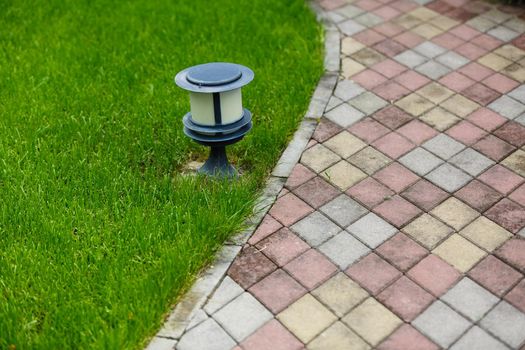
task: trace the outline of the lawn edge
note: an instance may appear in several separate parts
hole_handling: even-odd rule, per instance
[[[199,311],[223,280],[229,267],[243,246],[252,235],[264,217],[275,201],[279,193],[284,186],[294,167],[299,161],[302,153],[306,148],[309,141],[334,89],[337,82],[340,70],[340,34],[336,27],[325,17],[322,9],[315,2],[309,1],[310,8],[315,12],[317,19],[324,27],[324,72],[317,85],[310,101],[309,107],[293,137],[281,156],[266,182],[263,192],[256,200],[252,215],[246,221],[246,228],[225,242],[224,246],[220,249],[214,262],[200,274],[191,288],[179,301],[175,307],[170,313],[160,330],[152,338],[145,350],[152,350],[173,349],[177,342],[185,332],[200,323]]]

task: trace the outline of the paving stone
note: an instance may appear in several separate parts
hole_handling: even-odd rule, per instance
[[[513,89],[520,84],[514,80],[507,77],[498,73],[496,73],[483,80],[482,82],[489,87],[503,94],[508,92]],[[509,96],[513,96],[509,94]]]
[[[343,79],[337,83],[337,85],[334,91],[334,95],[344,101],[346,101],[359,95],[365,91],[363,88],[351,80]]]
[[[444,109],[440,107],[436,107],[431,110],[420,117],[420,119],[434,128],[440,131],[444,131],[461,120],[461,119],[455,116],[451,113]]]
[[[417,175],[412,172],[398,163],[391,163],[391,164],[382,169],[373,175],[374,178],[390,188],[396,192],[400,192],[415,182],[420,179]]]
[[[353,235],[371,248],[375,248],[387,239],[394,235],[397,231],[397,229],[373,213],[369,213],[349,226],[347,230]]]
[[[461,67],[470,62],[469,61],[468,59],[460,55],[453,52],[454,51],[450,51],[448,52],[443,54],[435,58],[436,61],[448,67],[449,68],[456,70]]]
[[[492,255],[489,255],[473,268],[469,273],[469,277],[496,295],[501,297],[524,276],[523,275],[507,264]]]
[[[379,73],[390,79],[398,75],[407,70],[408,69],[404,66],[390,59],[385,60],[370,67]]]
[[[342,323],[338,321],[336,322],[318,336],[311,342],[309,343],[307,348],[310,350],[322,350],[326,349],[343,350],[347,349],[366,350],[370,349],[370,346],[352,331]]]
[[[283,266],[300,254],[309,249],[308,245],[296,235],[286,227],[285,227],[256,244],[256,247],[279,266]]]
[[[402,231],[409,235],[428,249],[432,249],[438,243],[454,231],[442,222],[425,213],[417,218],[408,225],[403,228]]]
[[[322,214],[316,211],[309,215],[292,226],[291,229],[295,232],[310,245],[316,247],[341,231],[341,228],[335,224]]]
[[[471,269],[474,265],[486,255],[486,253],[464,238],[457,234],[454,234],[448,238],[436,248],[432,252],[460,271],[464,273]]]
[[[376,348],[379,350],[437,350],[440,348],[424,336],[414,328],[408,324],[405,324],[400,327],[390,336]]]
[[[325,117],[337,124],[345,128],[353,124],[363,118],[364,114],[358,110],[351,106],[345,103],[343,103],[326,113]]]
[[[448,197],[447,193],[431,183],[427,181],[422,179],[417,182],[400,194],[403,196],[403,197],[422,209],[428,211],[443,201]]]
[[[406,51],[393,57],[393,59],[402,64],[410,68],[413,68],[419,65],[420,65],[428,60],[426,57],[412,50],[406,50]]]
[[[374,26],[383,22],[382,18],[372,13],[366,13],[354,18],[355,21],[365,26],[370,27]]]
[[[477,63],[478,62],[483,65],[495,71],[499,71],[512,64],[512,61],[506,59],[500,56],[493,53],[489,53],[484,56],[478,59]]]
[[[525,85],[520,85],[509,93],[508,92],[508,96],[522,103],[525,103]]]
[[[505,124],[494,132],[495,135],[504,140],[515,146],[520,147],[525,145],[525,127],[518,123],[512,121]]]
[[[444,101],[440,106],[447,110],[453,114],[458,116],[464,118],[476,110],[480,107],[480,105],[463,96],[459,94],[457,94]]]
[[[369,146],[348,158],[348,161],[359,168],[367,174],[370,175],[374,173],[378,170],[382,168],[391,162],[391,159],[382,153]]]
[[[482,107],[471,114],[468,118],[469,121],[478,126],[490,132],[497,128],[506,122],[507,122],[507,119],[494,112],[488,108]]]
[[[237,344],[217,323],[215,320],[210,318],[185,333],[177,344],[177,350],[196,350],[205,348],[212,350],[218,350],[231,349]]]
[[[433,302],[434,297],[416,284],[406,277],[403,276],[378,295],[378,300],[380,301],[405,321],[410,322],[424,310],[429,305]]]
[[[343,318],[342,321],[369,343],[375,346],[394,331],[402,322],[399,318],[382,305],[372,298],[369,298]]]
[[[258,301],[248,293],[243,293],[216,313],[213,317],[221,326],[239,342],[243,340],[252,333],[268,321],[273,318],[273,315]]]
[[[516,187],[523,182],[523,178],[522,178],[511,171],[499,165],[496,165],[491,168],[478,177],[479,180],[485,183],[500,192],[500,193],[507,194]]]
[[[498,92],[485,86],[484,84],[477,83],[462,91],[462,95],[471,100],[483,106],[485,106],[497,99],[501,94]]]
[[[428,251],[407,236],[402,233],[398,233],[390,239],[382,244],[376,249],[376,253],[380,254],[385,259],[402,271],[406,271],[428,254]]]
[[[403,156],[398,161],[405,166],[419,175],[422,176],[426,175],[430,171],[443,163],[443,161],[426,150],[420,147],[418,147]]]
[[[325,108],[325,112],[329,111],[338,106],[342,104],[345,101],[343,101],[337,97],[336,97],[332,95],[329,100]]]
[[[294,277],[298,281],[309,290],[314,288],[323,282],[336,272],[337,268],[325,257],[315,249],[311,249],[299,256],[284,267],[284,269]]]
[[[316,172],[320,172],[339,161],[340,157],[326,147],[320,144],[318,144],[303,152],[301,158],[301,162],[306,165],[312,169]]]
[[[228,276],[225,277],[219,286],[215,291],[203,309],[210,315],[214,313],[229,302],[242,293],[245,290],[240,286]]]
[[[516,150],[516,151],[503,160],[501,163],[523,177],[525,177],[525,151],[523,150]]]
[[[522,185],[514,191],[509,195],[509,198],[515,202],[523,206],[525,206],[525,184],[523,185]]]
[[[253,245],[275,232],[283,226],[270,215],[266,214],[261,223],[257,228],[253,235],[249,239],[248,243]]]
[[[412,322],[415,327],[424,334],[428,336],[432,340],[442,347],[447,348],[457,339],[470,327],[471,323],[442,302],[438,300],[434,302],[431,306]]]
[[[357,7],[353,5],[347,5],[337,9],[337,13],[338,13],[348,18],[353,18],[363,13],[364,11],[358,7]]]
[[[328,147],[331,150],[343,158],[347,158],[353,154],[366,147],[366,143],[365,143],[358,138],[352,135],[346,131],[342,131],[342,132],[331,138],[328,141],[324,142],[324,146]]]
[[[369,177],[364,180],[350,188],[346,193],[350,196],[369,208],[371,208],[378,204],[382,202],[393,195],[394,195],[394,192],[374,179]]]
[[[509,119],[514,119],[525,111],[525,105],[503,94],[502,96],[487,106],[492,110],[500,115],[505,117]]]
[[[376,95],[370,92],[366,92],[354,98],[349,101],[352,106],[363,112],[364,114],[369,115],[386,106],[389,103],[387,102]]]
[[[505,301],[502,301],[481,320],[480,325],[512,347],[517,349],[525,339],[525,332],[522,331],[525,329],[525,314],[520,311]]]
[[[386,38],[381,34],[370,29],[367,29],[354,36],[353,37],[360,42],[368,46],[372,46],[375,44],[380,42]]]
[[[301,341],[306,344],[331,324],[337,320],[337,317],[313,297],[309,294],[308,293],[279,314],[277,315],[277,319]],[[316,319],[316,322],[308,322],[312,319]]]
[[[515,238],[508,241],[500,248],[497,250],[496,255],[501,258],[512,266],[521,271],[521,272],[525,272],[525,256],[523,252],[525,248],[525,240]]]
[[[345,272],[354,280],[374,295],[378,294],[384,287],[401,276],[401,274],[398,270],[374,253],[371,253],[357,263],[349,267]]]
[[[506,229],[513,233],[519,232],[525,225],[525,208],[519,205],[514,202],[504,198],[485,213],[487,217]]]
[[[523,280],[515,286],[505,297],[505,299],[516,307],[522,312],[525,313],[525,280]]]
[[[246,339],[240,344],[242,349],[259,350],[271,349],[276,350],[299,350],[303,349],[303,344],[285,328],[276,320],[271,320]]]
[[[480,212],[483,212],[491,207],[491,206],[502,198],[500,194],[496,191],[490,187],[476,180],[474,180],[454,194],[455,196],[465,202],[472,207]]]
[[[504,26],[498,26],[490,30],[486,33],[500,40],[507,42],[512,40],[518,36],[520,34]]]
[[[372,89],[386,82],[388,80],[384,76],[370,69],[367,69],[353,76],[352,80],[357,83],[361,86],[367,89]]]
[[[512,234],[500,226],[485,217],[481,216],[464,228],[459,232],[461,235],[475,243],[479,246],[490,252],[497,248],[507,240],[512,237]]]
[[[424,177],[445,190],[449,192],[453,192],[457,190],[463,186],[472,179],[469,175],[449,164],[445,163],[432,171]]]
[[[407,274],[410,278],[433,294],[434,296],[439,297],[449,289],[461,276],[461,275],[456,269],[434,254],[430,254],[413,267]]]
[[[411,142],[405,138],[394,132],[392,132],[375,141],[372,145],[383,153],[387,155],[392,158],[397,158],[410,150],[416,146]]]
[[[480,153],[470,148],[468,148],[453,156],[449,161],[450,163],[463,170],[472,176],[476,176],[485,170],[489,167],[494,164],[494,162]]]
[[[484,138],[476,143],[472,147],[495,161],[499,161],[516,149],[515,147],[500,139],[492,135],[489,135]]]
[[[477,326],[475,326],[468,330],[466,334],[461,337],[450,349],[455,350],[468,350],[472,349],[487,350],[504,350],[508,348],[502,343]]]
[[[396,195],[377,206],[373,210],[374,212],[382,217],[392,224],[397,227],[401,227],[407,223],[420,213],[421,213],[421,210],[400,196]]]
[[[307,181],[315,177],[315,173],[314,173],[303,165],[299,163],[294,166],[292,171],[285,184],[286,187],[290,189],[294,189]]]
[[[317,208],[325,204],[341,193],[338,189],[331,185],[320,177],[316,177],[297,188],[292,192],[296,195],[314,208]]]
[[[336,186],[343,191],[347,190],[350,187],[367,177],[366,174],[356,167],[343,160],[330,167],[322,172],[321,176],[331,183]]]
[[[320,208],[320,211],[327,215],[330,218],[342,227],[346,227],[355,221],[368,212],[367,209],[346,195],[342,194],[326,204]]]
[[[324,254],[341,269],[345,269],[360,258],[368,253],[371,250],[347,232],[341,232],[320,246],[319,250]]]
[[[351,19],[348,20],[338,24],[338,26],[342,33],[348,36],[351,36],[367,28]]]
[[[374,114],[373,118],[377,120],[388,127],[392,129],[396,129],[402,125],[412,120],[412,116],[411,116],[399,108],[393,105],[391,105]]]
[[[418,92],[416,93],[436,104],[438,104],[445,100],[455,93],[440,84],[433,82],[416,91]]]
[[[410,70],[395,77],[395,81],[399,83],[408,89],[414,91],[428,83],[430,80],[424,76],[414,71]]]
[[[321,118],[321,120],[316,128],[312,137],[315,140],[319,142],[323,142],[341,131],[342,127],[337,124],[332,122],[325,118]]]
[[[439,82],[448,88],[454,91],[459,92],[473,85],[475,81],[464,75],[457,72],[458,71],[454,71],[439,79]]]
[[[341,317],[345,315],[368,296],[367,292],[349,278],[343,273],[339,273],[314,290],[312,294],[328,307],[339,317]]]
[[[389,132],[389,129],[385,127],[376,121],[370,118],[365,118],[358,123],[351,126],[349,129],[350,132],[368,143],[372,142],[383,135]]]
[[[466,147],[445,134],[440,134],[424,143],[422,146],[433,153],[446,160],[450,158],[454,155],[458,153]]]
[[[436,80],[450,72],[450,68],[449,68],[442,64],[438,62],[434,61],[429,61],[415,68],[416,71],[426,76],[431,79]]]
[[[437,133],[434,129],[423,123],[417,120],[413,120],[408,123],[397,130],[398,133],[404,136],[412,142],[418,145],[435,136]]]
[[[255,283],[269,274],[277,268],[277,266],[256,248],[251,246],[242,249],[238,256],[234,260],[229,270],[228,275],[236,282],[244,288],[248,288]]]
[[[447,50],[444,48],[429,41],[426,41],[413,48],[413,50],[422,55],[429,58],[433,58],[437,56],[446,52]]]

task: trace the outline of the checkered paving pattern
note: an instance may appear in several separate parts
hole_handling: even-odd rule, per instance
[[[321,0],[319,4],[341,33],[341,76],[314,134],[273,207],[233,263],[226,276],[177,345],[178,350],[207,349],[403,349],[525,349],[525,10],[465,0]]]

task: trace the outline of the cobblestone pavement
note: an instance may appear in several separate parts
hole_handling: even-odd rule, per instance
[[[520,18],[525,10],[463,0],[325,0],[319,3],[341,34],[341,76],[311,140],[269,213],[229,268],[228,274],[176,345],[179,350],[207,349],[281,350],[308,349],[488,349],[525,349],[525,112],[525,21]]]

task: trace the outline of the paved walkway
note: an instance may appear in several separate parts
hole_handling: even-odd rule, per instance
[[[343,349],[521,349],[525,338],[525,111],[525,21],[516,16],[524,13],[512,8],[513,16],[484,3],[461,0],[357,0],[324,0],[320,4],[341,33],[341,76],[316,131],[274,205],[231,266],[226,277],[177,344],[178,350],[242,349],[246,350]]]

